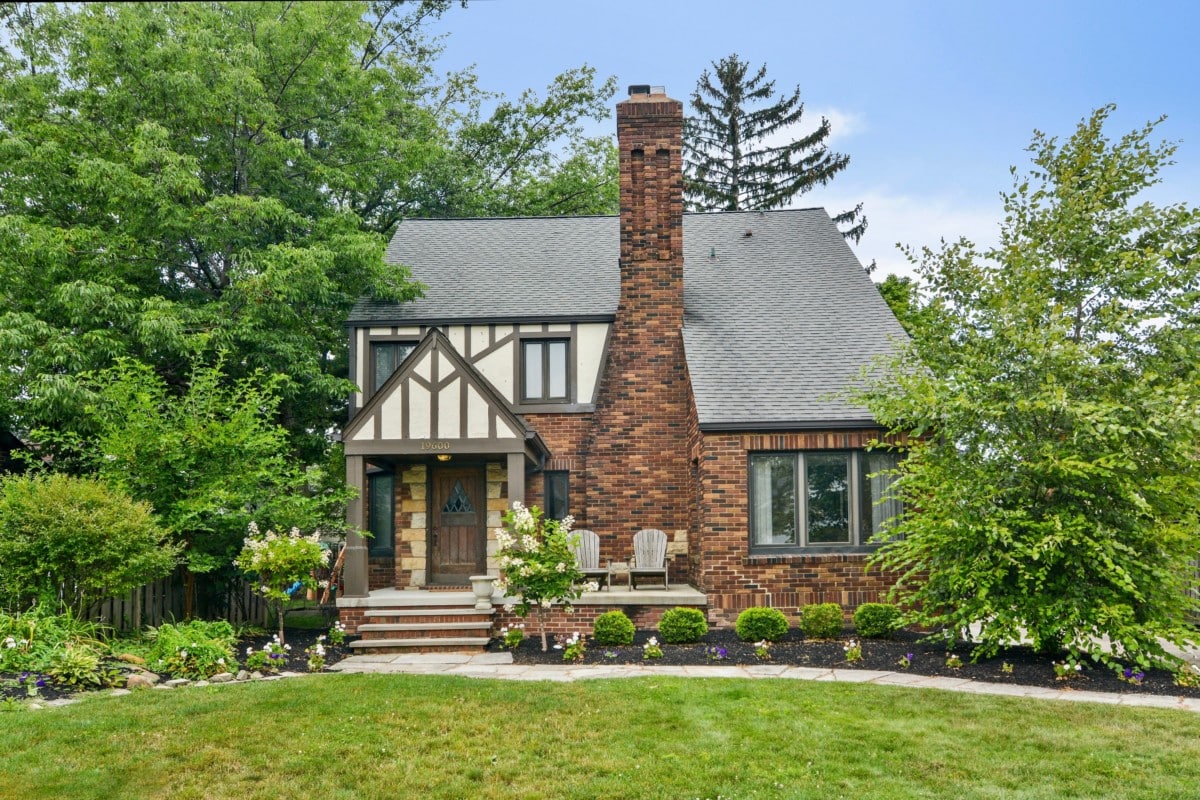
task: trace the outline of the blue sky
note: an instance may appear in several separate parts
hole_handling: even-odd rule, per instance
[[[871,229],[855,249],[864,264],[877,259],[882,271],[909,271],[895,244],[923,245],[964,235],[984,244],[992,240],[1002,215],[999,193],[1010,187],[1009,165],[1027,166],[1026,149],[1034,129],[1065,136],[1093,109],[1110,101],[1119,107],[1108,128],[1112,139],[1165,113],[1159,137],[1180,142],[1176,162],[1152,194],[1154,201],[1200,203],[1200,50],[1194,37],[1200,26],[1200,5],[1186,2],[895,2],[817,3],[804,0],[471,0],[466,9],[455,7],[436,28],[446,33],[443,70],[475,65],[481,86],[516,98],[525,87],[541,90],[562,70],[585,63],[619,79],[621,98],[630,82],[663,85],[671,96],[686,102],[702,70],[732,51],[755,65],[765,63],[781,91],[799,85],[806,105],[806,129],[827,115],[835,127],[831,148],[851,155],[851,166],[827,188],[800,197],[796,206],[825,206],[834,213],[864,201]],[[613,131],[611,118],[597,132]]]

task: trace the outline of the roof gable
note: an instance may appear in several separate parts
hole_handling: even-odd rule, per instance
[[[528,442],[535,452],[545,453],[545,446],[490,383],[464,359],[440,330],[432,328],[396,370],[346,426],[342,437],[348,454],[367,453],[374,447],[386,445],[392,453],[435,440],[447,444],[450,448],[462,453],[468,442],[481,442],[493,448],[507,441],[507,451],[523,450]]]

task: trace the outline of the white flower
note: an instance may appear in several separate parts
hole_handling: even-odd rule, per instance
[[[5,639],[5,646],[10,649],[17,647],[16,646],[16,640],[10,636]]]
[[[566,564],[560,561],[555,565],[556,572],[561,573],[565,572],[566,568]]]
[[[251,646],[247,646],[245,652],[247,656],[251,655],[254,651],[254,648]]]
[[[223,657],[219,657],[221,658],[218,658],[216,663],[220,665],[224,665],[225,664],[225,660]]]
[[[188,657],[188,653],[186,649],[181,649],[179,652],[180,657],[185,659]]]
[[[290,645],[285,644],[284,646],[283,644],[283,648],[285,651],[289,651],[292,649]]]
[[[511,603],[507,603],[503,606],[505,613],[511,613],[514,609],[514,604],[510,602]]]

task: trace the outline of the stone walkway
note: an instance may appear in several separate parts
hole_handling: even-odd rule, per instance
[[[745,666],[674,666],[614,665],[570,666],[514,664],[510,653],[485,653],[475,655],[459,654],[361,655],[348,657],[331,666],[331,670],[346,673],[439,674],[510,680],[566,682],[591,679],[649,677],[768,678],[881,684],[962,692],[1076,702],[1089,702],[1138,707],[1172,708],[1200,713],[1200,699],[1148,694],[1124,694],[991,683],[972,680],[883,671],[810,668],[768,664]]]

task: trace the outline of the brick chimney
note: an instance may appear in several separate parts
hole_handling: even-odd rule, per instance
[[[683,275],[682,230],[683,198],[682,144],[683,104],[666,96],[662,87],[629,86],[630,97],[616,106],[619,161],[621,313],[628,315],[670,315],[674,325],[681,326],[683,317]]]
[[[616,106],[620,173],[620,297],[586,451],[587,525],[601,535],[602,557],[625,561],[632,552],[632,534],[643,527],[665,530],[674,551],[686,550],[689,520],[689,483],[688,444],[691,390],[683,349],[683,242],[682,103],[667,97],[660,87],[630,86],[630,97]],[[671,581],[687,581],[690,572],[685,553],[670,562]]]

